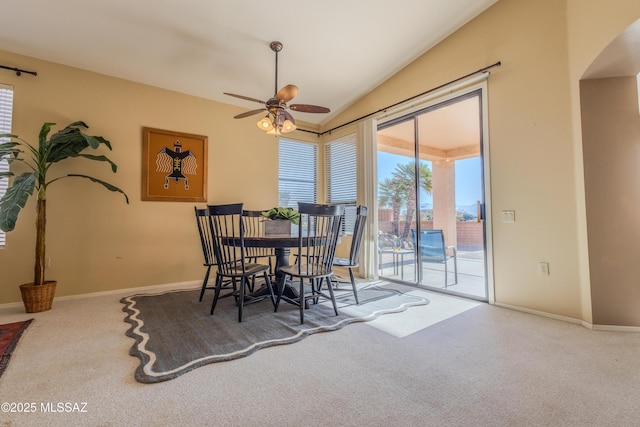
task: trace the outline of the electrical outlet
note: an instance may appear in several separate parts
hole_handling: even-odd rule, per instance
[[[49,257],[47,257],[45,263],[45,268],[50,268],[51,266],[51,258]]]
[[[539,265],[539,274],[542,275],[549,275],[549,263],[547,262],[540,262]]]

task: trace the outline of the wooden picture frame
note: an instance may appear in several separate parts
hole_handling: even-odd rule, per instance
[[[207,202],[207,159],[208,137],[204,136],[145,127],[143,128],[142,179],[142,201]]]

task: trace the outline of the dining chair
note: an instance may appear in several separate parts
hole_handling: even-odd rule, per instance
[[[282,267],[280,270],[283,274],[299,281],[298,296],[289,301],[299,306],[300,318],[300,323],[304,324],[304,311],[310,300],[317,304],[320,297],[331,300],[336,317],[338,315],[337,304],[330,278],[333,274],[333,261],[339,236],[344,210],[344,205],[324,205],[298,202],[298,209],[300,216],[298,227],[298,257],[295,265]],[[283,294],[284,286],[280,286],[274,311],[277,311]],[[326,282],[329,294],[324,293],[321,289],[323,282]]]
[[[213,267],[218,265],[215,257],[213,243],[209,221],[209,210],[206,208],[198,208],[196,205],[194,208],[197,225],[201,243],[203,253],[204,261],[203,265],[206,267],[206,270],[201,289],[199,300],[201,303],[206,289],[215,289],[215,286],[209,287],[207,286],[212,266]]]
[[[263,211],[255,210],[243,210],[242,215],[242,219],[244,227],[244,237],[248,236],[255,237],[264,236],[264,220],[267,220],[262,214]],[[259,260],[266,260],[270,268],[269,274],[272,280],[275,276],[275,248],[259,247],[245,247],[245,255],[248,262],[258,263]],[[250,289],[253,292],[255,285],[255,280],[251,280]]]
[[[257,274],[262,274],[268,289],[272,303],[276,308],[275,296],[269,275],[269,265],[256,263],[248,263],[246,256],[244,242],[244,227],[242,219],[242,202],[237,204],[213,205],[208,205],[210,226],[215,256],[218,262],[217,267],[215,293],[210,314],[213,314],[222,289],[224,280],[227,279],[231,281],[231,292],[223,296],[229,296],[233,295],[238,306],[238,321],[242,322],[243,309],[244,305],[262,300],[266,296],[254,297],[247,294],[246,290],[249,278],[253,279]]]
[[[444,239],[443,230],[439,229],[422,229],[420,232],[420,238],[418,255],[422,263],[432,263],[443,264],[444,270],[445,288],[449,287],[448,278],[448,260],[453,258],[454,276],[454,280],[453,285],[457,284],[458,280],[457,263],[457,252],[455,246],[446,246]],[[413,240],[415,246],[417,244],[416,237],[417,234],[415,229],[412,229]]]
[[[350,279],[356,303],[359,304],[356,284],[353,271],[354,269],[359,267],[359,258],[361,242],[363,237],[364,229],[367,217],[368,208],[365,206],[358,206],[356,212],[356,217],[350,249],[349,258],[334,258],[333,265],[336,266],[345,267],[349,270]],[[340,281],[333,275],[331,281],[336,284]]]

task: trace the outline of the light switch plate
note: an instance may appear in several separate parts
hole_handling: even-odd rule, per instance
[[[513,210],[503,210],[502,213],[502,222],[505,223],[515,223],[515,211]]]

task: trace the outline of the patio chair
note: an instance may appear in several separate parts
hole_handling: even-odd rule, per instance
[[[279,271],[292,279],[296,278],[300,281],[297,298],[286,300],[299,306],[300,316],[300,323],[304,324],[304,312],[309,300],[316,304],[320,297],[331,300],[336,317],[338,314],[337,305],[330,278],[333,274],[333,262],[344,211],[344,205],[324,205],[304,203],[299,203],[300,220],[298,226],[298,257],[295,265],[282,267]],[[283,295],[284,286],[280,286],[276,303],[275,310],[276,312]],[[321,289],[323,281],[326,281],[329,295],[325,294]]]
[[[435,263],[444,265],[445,281],[445,288],[448,288],[448,270],[447,261],[453,258],[454,270],[454,284],[458,283],[457,262],[457,252],[455,246],[445,246],[443,230],[420,230],[420,241],[419,256],[422,263]],[[414,244],[417,248],[416,230],[412,229]]]

